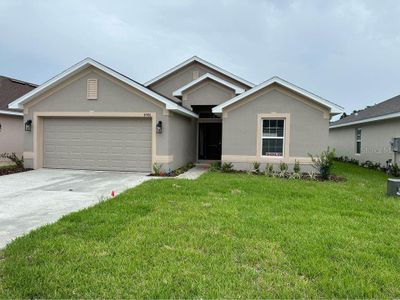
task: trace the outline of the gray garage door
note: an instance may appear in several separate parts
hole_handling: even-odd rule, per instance
[[[131,171],[140,171],[149,172],[151,169],[151,120],[144,118],[45,118],[43,121],[44,139],[44,167],[49,168],[58,168],[100,170]]]

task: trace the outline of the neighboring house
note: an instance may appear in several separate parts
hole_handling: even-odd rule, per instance
[[[23,123],[23,115],[22,110],[9,109],[8,104],[23,95],[34,89],[36,85],[26,82],[3,76],[0,76],[0,153],[11,153],[15,152],[20,158],[24,150],[24,142],[23,138],[24,134]],[[7,160],[0,158],[0,163]]]
[[[391,143],[394,138],[400,138],[400,95],[390,99],[356,112],[344,118],[330,124],[330,134],[329,132],[330,146],[335,148],[338,156],[346,156],[350,158],[356,159],[361,162],[370,161],[376,163],[380,163],[383,167],[390,158],[394,162],[399,163],[400,155],[396,155],[392,150]]]
[[[247,170],[253,161],[278,164],[282,161],[292,165],[296,159],[306,166],[310,164],[308,153],[318,154],[327,147],[330,116],[344,112],[341,107],[277,77],[272,78],[257,86],[198,57],[193,57],[144,84],[139,83],[89,58],[78,63],[10,104],[11,109],[24,109],[24,122],[32,122],[32,131],[26,131],[24,156],[27,167],[61,168],[150,172],[154,163],[163,164],[165,169],[175,169],[187,163],[202,160],[220,160],[234,163],[235,168]]]

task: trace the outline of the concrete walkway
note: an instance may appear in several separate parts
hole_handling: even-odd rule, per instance
[[[208,171],[208,166],[206,165],[198,165],[193,168],[182,174],[177,176],[176,178],[181,179],[187,179],[194,180],[201,176],[203,174]]]
[[[129,188],[134,187],[152,178],[143,173],[106,172],[96,171],[41,169],[32,171],[4,176],[0,176],[0,249],[13,239],[43,225],[54,222],[64,215],[90,206],[110,197],[113,190],[117,194]]]

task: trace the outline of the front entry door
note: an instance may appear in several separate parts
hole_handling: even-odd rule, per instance
[[[222,147],[221,149],[222,139],[222,123],[199,123],[199,159],[208,160],[221,160],[221,153]]]

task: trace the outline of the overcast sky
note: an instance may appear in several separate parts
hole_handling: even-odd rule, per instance
[[[237,75],[257,84],[275,75],[279,76],[344,107],[349,112],[400,94],[400,1],[349,1],[301,1],[235,1],[231,0],[191,1],[82,1],[38,1],[0,0],[0,74],[40,84],[82,59],[89,56],[142,83],[192,56],[197,55]]]

